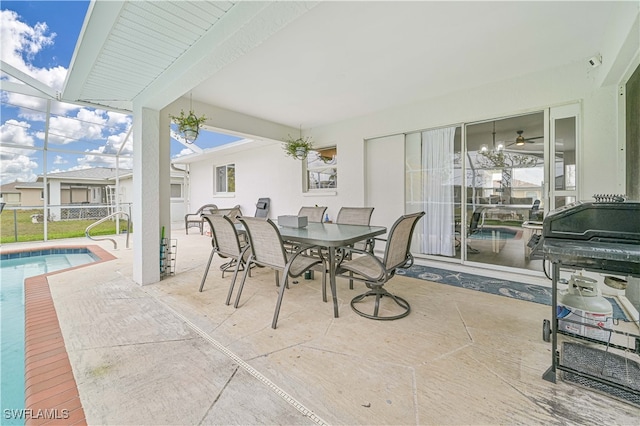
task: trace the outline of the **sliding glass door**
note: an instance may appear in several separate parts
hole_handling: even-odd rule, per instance
[[[416,231],[411,251],[431,257],[455,259],[461,262],[543,271],[541,260],[531,256],[531,248],[528,244],[534,235],[541,233],[543,219],[546,212],[576,200],[578,185],[577,165],[579,140],[579,105],[575,104],[526,114],[461,125],[409,133],[405,135],[405,190],[406,212],[425,211],[426,215]]]
[[[466,227],[464,259],[470,262],[478,262],[508,267],[537,269],[541,266],[528,257],[527,243],[533,233],[539,230],[545,203],[545,173],[544,160],[545,150],[544,111],[520,116],[500,119],[466,125],[466,189],[465,222]]]

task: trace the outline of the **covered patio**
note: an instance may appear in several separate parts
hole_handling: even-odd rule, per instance
[[[541,339],[542,320],[549,317],[551,307],[402,276],[395,277],[388,286],[411,301],[413,311],[406,319],[389,322],[372,321],[356,315],[347,303],[360,287],[350,291],[345,280],[338,280],[339,318],[333,318],[331,303],[322,303],[319,273],[314,280],[301,279],[286,292],[277,331],[269,327],[277,295],[271,270],[257,268],[246,284],[240,308],[224,305],[231,276],[221,277],[217,255],[202,293],[197,290],[208,257],[209,237],[174,230],[179,241],[176,274],[157,283],[142,287],[133,282],[131,249],[113,250],[110,243],[99,244],[117,259],[47,277],[88,424],[549,424],[635,424],[638,408],[560,380],[554,385],[541,378],[551,362],[550,345]],[[72,245],[85,242],[70,240],[63,243]]]

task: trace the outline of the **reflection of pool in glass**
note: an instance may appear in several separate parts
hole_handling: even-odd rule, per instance
[[[36,251],[2,254],[0,264],[0,305],[1,361],[0,367],[1,383],[0,393],[2,397],[2,424],[24,424],[24,419],[19,418],[5,419],[6,410],[20,410],[24,408],[25,394],[24,384],[25,376],[25,317],[24,294],[24,280],[29,277],[61,270],[97,261],[95,255],[85,248],[62,249],[57,248]]]
[[[472,239],[487,240],[498,239],[514,239],[518,233],[518,231],[507,228],[481,228],[467,238]]]

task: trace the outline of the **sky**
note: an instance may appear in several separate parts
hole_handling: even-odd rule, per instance
[[[2,100],[0,114],[0,185],[16,181],[31,182],[43,173],[45,165],[48,172],[64,171],[93,167],[116,167],[115,154],[120,151],[119,168],[132,168],[132,136],[126,137],[132,122],[130,115],[52,101],[47,145],[49,150],[45,159],[42,149],[45,143],[46,100],[3,90],[0,95]],[[62,90],[65,80],[90,1],[86,0],[64,1],[43,0],[39,1],[4,1],[0,2],[0,56],[3,61],[52,88]],[[240,138],[203,131],[196,144],[204,149],[234,141]],[[171,158],[194,153],[190,149],[171,139]],[[3,73],[3,81],[9,77]]]

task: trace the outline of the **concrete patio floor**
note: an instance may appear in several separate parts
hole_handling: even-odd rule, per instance
[[[177,243],[177,274],[143,288],[132,281],[132,250],[99,243],[118,259],[50,276],[49,284],[88,424],[238,424],[360,424],[391,425],[432,424],[638,424],[639,408],[560,380],[555,385],[540,378],[551,362],[550,344],[542,340],[542,321],[551,315],[547,306],[399,276],[387,284],[390,291],[406,298],[412,305],[411,315],[398,321],[372,321],[356,315],[349,306],[350,299],[363,290],[361,284],[351,291],[346,281],[338,280],[340,318],[334,318],[332,304],[322,302],[319,273],[314,280],[301,279],[286,291],[276,331],[270,327],[277,295],[273,271],[255,268],[247,281],[239,309],[224,304],[232,275],[222,278],[218,267],[224,261],[216,257],[202,293],[197,292],[210,249],[209,238],[195,233],[185,236],[183,230],[173,230]],[[55,245],[93,243],[86,240],[55,241]]]

